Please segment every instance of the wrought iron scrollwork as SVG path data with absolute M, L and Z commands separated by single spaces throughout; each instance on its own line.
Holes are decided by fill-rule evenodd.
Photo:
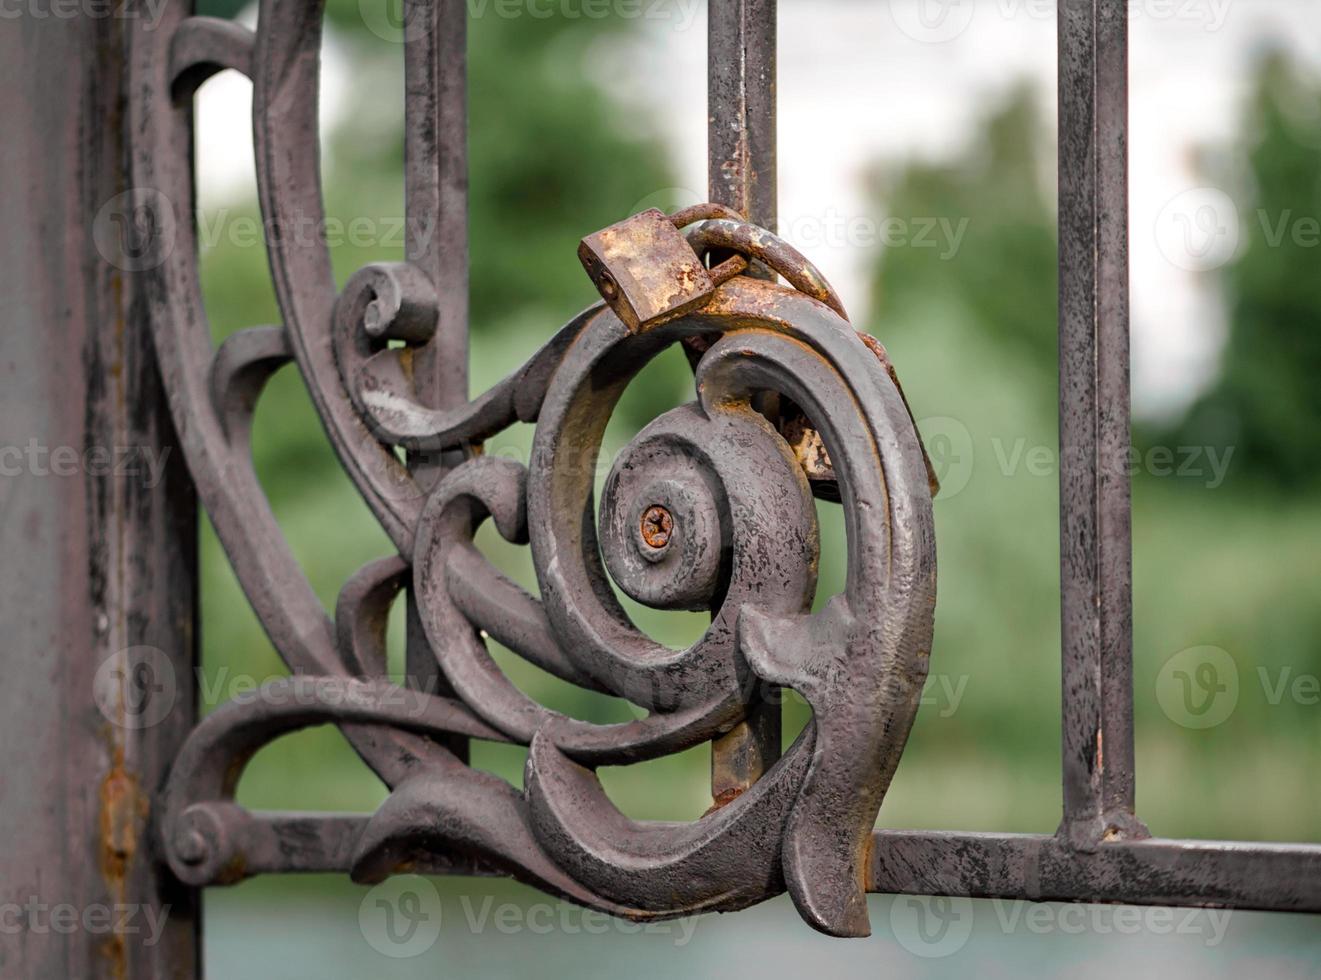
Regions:
M 930 652 L 935 586 L 931 491 L 917 432 L 887 363 L 851 329 L 833 289 L 783 241 L 721 212 L 676 215 L 677 224 L 704 219 L 682 242 L 709 282 L 667 315 L 631 322 L 610 304 L 596 304 L 562 327 L 522 368 L 474 401 L 451 410 L 426 407 L 412 387 L 411 361 L 437 334 L 436 285 L 413 263 L 368 266 L 336 293 L 324 244 L 275 234 L 270 256 L 283 324 L 243 331 L 212 351 L 190 240 L 164 256 L 153 316 L 156 344 L 177 427 L 200 495 L 250 602 L 295 676 L 212 712 L 181 748 L 158 815 L 163 850 L 175 874 L 190 884 L 213 884 L 279 870 L 342 870 L 368 882 L 404 868 L 507 873 L 574 901 L 637 919 L 742 908 L 787 889 L 807 922 L 832 935 L 866 935 L 865 892 L 872 828 L 915 715 Z M 264 0 L 256 36 L 227 23 L 191 17 L 175 31 L 169 57 L 151 45 L 135 55 L 146 82 L 136 181 L 187 203 L 185 99 L 207 74 L 228 66 L 253 77 L 259 195 L 267 222 L 277 229 L 322 215 L 316 154 L 317 4 Z M 271 372 L 295 361 L 337 454 L 398 553 L 361 568 L 342 588 L 333 618 L 322 609 L 284 541 L 254 473 L 247 440 L 255 404 Z M 636 822 L 618 812 L 593 770 L 652 759 L 710 741 L 744 720 L 748 691 L 761 681 L 801 692 L 814 716 L 795 743 L 752 787 L 690 824 Z M 236 781 L 250 755 L 280 733 L 333 722 L 392 791 L 375 814 L 342 817 L 252 813 L 234 803 Z M 682 343 L 695 363 L 696 399 L 651 421 L 612 463 L 598 510 L 592 487 L 606 424 L 625 387 L 652 358 Z M 486 649 L 489 637 L 561 680 L 628 699 L 646 712 L 631 722 L 602 726 L 566 716 L 533 701 L 507 679 Z M 393 599 L 410 583 L 427 641 L 449 687 L 444 696 L 393 686 L 385 678 L 385 619 Z M 849 560 L 845 590 L 813 612 L 820 545 L 813 495 L 827 483 L 844 510 Z M 610 585 L 651 608 L 714 610 L 705 634 L 681 652 L 656 643 L 631 622 Z M 446 746 L 455 735 L 529 746 L 524 789 L 469 767 Z M 473 534 L 488 519 L 507 541 L 530 546 L 540 594 L 531 595 L 505 577 L 477 550 Z M 768 391 L 794 407 L 829 474 L 814 472 L 759 405 Z M 530 465 L 464 452 L 519 421 L 536 423 Z M 459 460 L 431 487 L 400 461 L 399 449 Z M 789 287 L 741 275 L 752 259 L 785 273 Z M 709 272 L 701 255 L 735 253 Z M 181 206 L 180 232 L 193 234 Z

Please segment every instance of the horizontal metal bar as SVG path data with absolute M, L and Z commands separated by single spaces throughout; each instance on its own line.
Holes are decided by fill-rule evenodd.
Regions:
M 1153 839 L 1108 841 L 1084 853 L 1057 837 L 1032 835 L 878 831 L 874 836 L 869 892 L 1173 906 L 1220 907 L 1278 911 L 1321 912 L 1321 845 Z
M 226 847 L 235 857 L 225 877 L 215 884 L 233 884 L 256 875 L 275 873 L 347 873 L 352 869 L 355 849 L 371 818 L 369 814 L 277 811 L 250 813 L 233 807 L 243 817 L 225 824 Z M 418 873 L 472 877 L 500 876 L 497 870 L 464 854 L 436 851 L 418 855 L 410 867 Z
M 873 836 L 867 890 L 874 893 L 1194 907 L 1224 907 L 1270 911 L 1321 912 L 1321 845 L 1155 839 L 1111 841 L 1087 851 L 1077 850 L 1061 836 L 878 830 Z M 262 872 L 344 872 L 351 868 L 356 845 L 370 818 L 360 814 L 263 812 L 232 827 L 234 853 L 242 855 L 241 869 L 228 883 Z M 486 863 L 442 850 L 410 854 L 409 868 L 424 875 L 501 876 L 501 871 Z

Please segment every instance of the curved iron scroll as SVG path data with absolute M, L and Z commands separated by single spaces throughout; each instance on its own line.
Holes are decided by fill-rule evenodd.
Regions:
M 370 881 L 403 868 L 505 872 L 574 901 L 638 919 L 744 907 L 787 889 L 808 923 L 833 935 L 864 935 L 871 829 L 913 721 L 930 651 L 935 585 L 931 496 L 918 435 L 886 364 L 851 330 L 830 287 L 804 270 L 791 288 L 735 274 L 668 319 L 630 324 L 600 303 L 569 322 L 516 373 L 471 403 L 445 411 L 422 406 L 408 369 L 437 333 L 437 286 L 412 263 L 363 268 L 337 296 L 325 244 L 277 230 L 322 219 L 315 127 L 319 4 L 263 0 L 256 34 L 226 22 L 186 18 L 170 38 L 145 38 L 134 55 L 140 95 L 135 184 L 174 206 L 180 237 L 153 276 L 155 341 L 177 428 L 199 493 L 250 603 L 295 676 L 211 713 L 180 750 L 158 814 L 163 851 L 176 875 L 193 885 L 229 882 L 260 871 L 338 869 Z M 224 67 L 253 78 L 258 182 L 283 325 L 244 330 L 213 351 L 199 291 L 190 210 L 187 101 L 198 84 Z M 297 364 L 334 449 L 399 554 L 366 565 L 343 586 L 333 619 L 321 607 L 283 539 L 253 471 L 248 438 L 254 407 L 267 377 L 290 360 Z M 712 740 L 745 718 L 744 695 L 759 680 L 796 689 L 811 704 L 813 719 L 793 746 L 748 790 L 689 824 L 635 822 L 614 809 L 593 769 L 648 760 Z M 264 744 L 288 730 L 334 722 L 392 792 L 370 817 L 327 818 L 246 812 L 232 798 L 243 764 Z M 686 343 L 696 364 L 696 400 L 654 419 L 613 463 L 597 513 L 592 485 L 605 424 L 627 384 L 649 360 L 674 343 Z M 819 546 L 812 485 L 802 459 L 753 403 L 770 390 L 801 410 L 845 514 L 849 560 L 845 591 L 813 613 Z M 596 725 L 546 709 L 511 684 L 487 652 L 487 636 L 564 681 L 625 697 L 647 713 L 628 724 Z M 394 687 L 385 680 L 385 617 L 395 596 L 411 581 L 426 637 L 453 696 Z M 530 466 L 474 454 L 425 488 L 395 452 L 470 448 L 518 421 L 537 423 Z M 657 644 L 632 624 L 609 585 L 657 609 L 715 609 L 704 636 L 682 652 Z M 443 742 L 452 735 L 529 745 L 524 790 L 466 766 Z M 474 547 L 474 532 L 488 519 L 508 541 L 531 545 L 540 598 L 507 581 Z M 689 239 L 699 252 L 717 245 L 773 261 L 782 242 L 734 221 L 704 223 Z

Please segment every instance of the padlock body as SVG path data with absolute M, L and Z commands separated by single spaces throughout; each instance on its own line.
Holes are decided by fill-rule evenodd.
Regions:
M 682 315 L 702 305 L 714 291 L 715 285 L 708 271 L 680 231 L 662 211 L 650 209 L 584 238 L 579 247 L 579 259 L 601 295 L 631 331 L 640 332 Z

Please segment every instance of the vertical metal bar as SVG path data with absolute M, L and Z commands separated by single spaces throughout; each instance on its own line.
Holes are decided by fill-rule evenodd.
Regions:
M 414 383 L 421 403 L 442 408 L 462 405 L 468 400 L 469 316 L 467 74 L 467 12 L 465 0 L 407 0 L 405 8 L 405 70 L 406 104 L 405 131 L 406 259 L 425 271 L 435 286 L 438 299 L 438 326 L 434 339 L 414 354 Z M 435 693 L 449 693 L 424 633 L 410 585 L 406 629 L 406 671 L 412 683 Z M 436 483 L 447 467 L 460 460 L 415 454 L 409 464 L 424 487 Z M 454 738 L 450 746 L 462 753 L 466 740 Z
M 777 39 L 776 0 L 724 0 L 708 5 L 708 114 L 709 118 L 708 143 L 709 194 L 712 201 L 734 208 L 753 223 L 775 231 L 777 223 L 776 116 L 776 53 Z
M 0 116 L 6 120 L 6 138 L 0 142 L 0 323 L 0 462 L 0 621 L 6 626 L 0 661 L 5 680 L 0 695 L 0 901 L 6 904 L 0 938 L 0 974 L 39 978 L 193 977 L 199 975 L 198 893 L 178 885 L 154 855 L 151 802 L 178 745 L 195 721 L 196 512 L 193 493 L 171 425 L 147 323 L 143 278 L 132 271 L 135 249 L 152 230 L 141 223 L 128 189 L 128 34 L 138 29 L 136 17 L 91 17 L 23 17 L 0 30 Z M 177 0 L 162 8 L 157 26 L 167 35 L 188 5 Z
M 722 0 L 708 6 L 709 127 L 708 132 L 709 195 L 712 201 L 732 207 L 752 222 L 772 230 L 777 226 L 776 124 L 776 0 Z M 748 719 L 712 744 L 712 794 L 717 803 L 724 802 L 751 786 L 781 754 L 781 710 L 776 692 L 749 692 Z M 771 279 L 769 270 L 757 270 L 756 274 Z
M 464 404 L 468 399 L 468 315 L 469 287 L 468 212 L 467 59 L 467 14 L 465 0 L 408 0 L 405 57 L 406 111 L 405 128 L 406 258 L 429 274 L 439 296 L 439 323 L 436 339 L 420 352 L 413 369 L 419 396 L 433 407 L 446 408 Z
M 1132 678 L 1131 511 L 1127 456 L 1130 443 L 1127 137 L 1128 128 L 1127 21 L 1125 0 L 1061 0 L 1059 7 L 1059 179 L 1061 535 L 1063 751 L 1063 834 L 1078 847 L 1090 847 L 1102 839 L 1143 834 L 1134 814 Z

